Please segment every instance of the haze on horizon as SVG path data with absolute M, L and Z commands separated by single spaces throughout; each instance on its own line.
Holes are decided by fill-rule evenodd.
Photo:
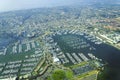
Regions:
M 0 3 L 0 12 L 11 11 L 15 10 L 28 9 L 34 8 L 47 7 L 52 7 L 59 6 L 70 5 L 81 1 L 77 0 L 1 0 Z
M 2 0 L 0 2 L 0 12 L 11 11 L 15 10 L 28 9 L 35 8 L 48 7 L 63 6 L 77 4 L 81 5 L 83 1 L 84 2 L 87 3 L 94 2 L 105 1 L 103 2 L 108 1 L 108 3 L 111 1 L 115 1 L 113 2 L 118 1 L 120 1 L 120 0 Z

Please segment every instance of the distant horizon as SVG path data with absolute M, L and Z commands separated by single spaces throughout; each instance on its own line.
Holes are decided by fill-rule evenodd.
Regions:
M 3 0 L 5 1 L 1 1 L 0 4 L 0 12 L 6 12 L 11 11 L 22 10 L 26 9 L 24 10 L 28 9 L 43 8 L 47 8 L 60 6 L 64 6 L 71 5 L 78 2 L 82 1 L 84 0 L 77 1 L 79 0 L 64 0 L 66 1 L 62 0 L 56 0 L 58 1 L 52 0 L 43 0 L 45 1 L 41 0 L 33 0 L 35 1 L 31 0 L 19 0 L 21 1 L 13 0 Z
M 60 6 L 48 7 L 40 7 L 32 8 L 20 9 L 11 10 L 5 11 L 0 12 L 1 13 L 11 12 L 18 11 L 30 10 L 34 9 L 38 9 L 47 8 L 45 9 L 50 8 L 59 7 L 70 6 L 68 5 L 63 5 L 65 6 Z
M 2 12 L 6 12 L 20 10 L 32 9 L 39 8 L 48 8 L 62 6 L 74 5 L 79 4 L 80 5 L 84 3 L 82 2 L 86 3 L 90 3 L 91 5 L 91 2 L 104 2 L 102 3 L 107 2 L 108 3 L 113 2 L 114 3 L 115 2 L 119 4 L 120 2 L 120 0 L 56 0 L 58 1 L 52 0 L 43 0 L 45 1 L 41 0 L 33 0 L 35 1 L 31 0 L 18 0 L 20 1 L 16 0 L 4 0 L 0 2 L 0 14 Z

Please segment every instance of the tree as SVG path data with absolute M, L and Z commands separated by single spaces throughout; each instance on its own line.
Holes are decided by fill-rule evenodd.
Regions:
M 66 75 L 64 71 L 62 70 L 55 70 L 52 75 L 53 80 L 64 80 L 66 77 Z

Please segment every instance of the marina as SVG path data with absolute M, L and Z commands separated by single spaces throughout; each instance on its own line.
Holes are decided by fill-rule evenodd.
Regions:
M 41 52 L 43 52 L 42 48 L 41 48 L 39 43 L 35 41 L 30 41 L 30 42 L 22 44 L 15 43 L 15 44 L 2 50 L 3 54 L 1 54 L 0 69 L 0 79 L 2 78 L 17 77 L 17 75 L 22 75 L 31 74 L 31 73 L 36 65 L 38 64 L 38 62 L 42 60 L 43 53 Z M 9 58 L 7 57 L 11 57 L 11 59 Z M 4 56 L 4 58 L 1 57 Z M 5 56 L 4 54 L 5 51 Z
M 68 30 L 66 33 L 66 30 L 61 31 L 60 30 L 58 35 L 58 33 L 54 33 L 51 37 L 53 38 L 53 42 L 49 44 L 53 44 L 55 49 L 57 47 L 52 43 L 57 43 L 57 45 L 60 49 L 63 54 L 67 53 L 67 56 L 65 55 L 66 58 L 68 58 L 69 62 L 69 64 L 74 64 L 79 63 L 83 61 L 88 61 L 92 59 L 99 60 L 103 62 L 106 62 L 109 66 L 109 67 L 112 71 L 107 74 L 109 75 L 113 74 L 111 73 L 118 74 L 120 72 L 120 68 L 119 70 L 120 64 L 117 63 L 120 62 L 120 57 L 119 59 L 120 54 L 120 50 L 119 50 L 114 47 L 110 45 L 105 43 L 106 42 L 97 37 L 93 34 L 88 34 L 83 32 L 77 31 L 71 30 L 73 31 Z M 81 59 L 79 60 L 76 59 Z M 59 58 L 59 55 L 58 56 Z

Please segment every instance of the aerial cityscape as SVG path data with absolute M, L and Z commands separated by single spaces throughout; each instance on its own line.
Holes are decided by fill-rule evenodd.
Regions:
M 85 1 L 81 0 L 81 3 L 77 3 L 66 5 L 62 5 L 50 7 L 45 7 L 16 10 L 6 11 L 0 12 L 0 80 L 120 80 L 120 0 L 100 0 L 102 1 L 97 0 L 91 1 L 93 0 L 87 0 Z

